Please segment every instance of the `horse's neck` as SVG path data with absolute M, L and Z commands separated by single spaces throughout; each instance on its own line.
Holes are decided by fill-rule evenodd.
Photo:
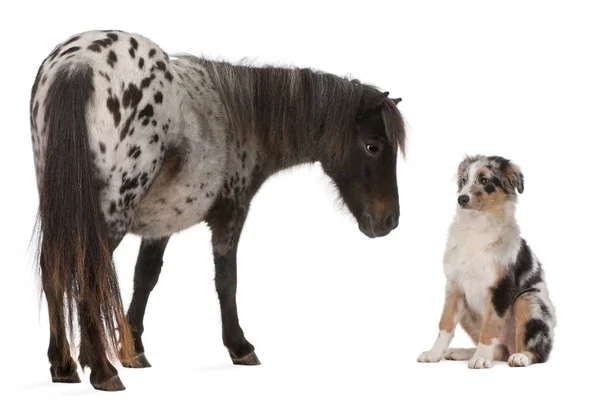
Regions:
M 216 77 L 211 75 L 210 65 L 205 67 L 196 60 L 187 58 L 172 60 L 176 70 L 186 79 L 184 89 L 192 93 L 195 85 L 212 88 L 213 94 L 204 95 L 194 100 L 198 113 L 205 117 L 223 109 L 223 119 L 228 121 L 228 136 L 227 155 L 230 171 L 251 170 L 260 170 L 268 176 L 298 165 L 317 161 L 318 157 L 316 153 L 319 148 L 317 143 L 312 144 L 305 138 L 287 138 L 288 140 L 310 146 L 299 146 L 292 152 L 286 152 L 284 147 L 293 145 L 269 146 L 269 141 L 265 141 L 260 132 L 253 132 L 252 127 L 263 126 L 266 118 L 276 120 L 282 116 L 267 116 L 263 113 L 273 113 L 272 105 L 277 103 L 281 93 L 263 89 L 259 94 L 263 102 L 271 106 L 266 109 L 259 109 L 260 104 L 254 103 L 257 93 L 252 91 L 260 85 L 259 80 L 264 77 L 241 66 L 230 66 L 226 73 Z M 293 134 L 302 135 L 303 131 L 294 124 Z M 224 96 L 219 93 L 217 78 L 226 92 Z M 243 132 L 238 132 L 237 122 L 241 125 Z M 291 84 L 296 81 L 290 77 Z M 204 80 L 213 82 L 208 84 Z M 213 101 L 208 101 L 211 96 Z

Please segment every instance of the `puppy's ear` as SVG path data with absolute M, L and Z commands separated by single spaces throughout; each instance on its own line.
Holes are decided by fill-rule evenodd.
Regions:
M 519 166 L 512 162 L 510 162 L 504 169 L 503 171 L 507 181 L 511 187 L 517 190 L 519 194 L 523 193 L 524 189 L 524 177 Z

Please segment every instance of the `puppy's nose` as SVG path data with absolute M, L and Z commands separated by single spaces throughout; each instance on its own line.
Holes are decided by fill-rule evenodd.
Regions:
M 458 204 L 463 207 L 468 204 L 470 199 L 468 195 L 460 195 L 458 198 Z

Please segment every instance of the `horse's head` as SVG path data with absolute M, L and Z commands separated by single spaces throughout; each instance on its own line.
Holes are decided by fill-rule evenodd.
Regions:
M 400 214 L 396 170 L 398 148 L 404 151 L 405 130 L 403 120 L 396 106 L 401 99 L 390 99 L 387 92 L 381 92 L 369 86 L 364 87 L 350 140 L 346 141 L 345 157 L 341 160 L 323 160 L 322 164 L 325 172 L 334 180 L 345 203 L 357 221 L 360 229 L 367 236 L 373 238 L 385 236 L 398 226 Z

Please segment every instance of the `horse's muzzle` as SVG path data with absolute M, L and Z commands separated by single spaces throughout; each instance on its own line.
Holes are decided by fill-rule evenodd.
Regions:
M 387 235 L 397 227 L 399 222 L 399 212 L 390 212 L 382 218 L 378 219 L 369 214 L 364 214 L 362 218 L 359 222 L 359 228 L 363 234 L 371 238 L 383 237 Z

